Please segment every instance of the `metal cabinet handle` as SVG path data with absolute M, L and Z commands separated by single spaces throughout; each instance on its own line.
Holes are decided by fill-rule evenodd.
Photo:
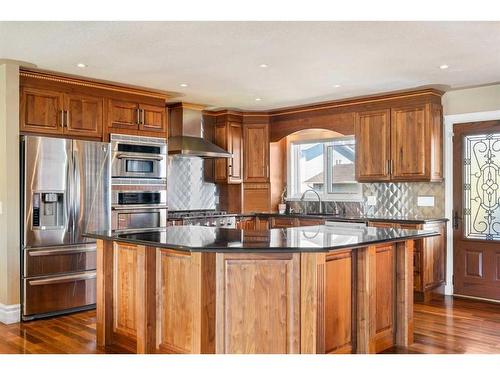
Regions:
M 68 128 L 70 127 L 70 124 L 69 111 L 66 110 L 65 112 L 66 116 L 65 115 L 66 119 L 66 122 L 65 127 Z
M 30 280 L 28 285 L 36 286 L 53 284 L 57 284 L 64 283 L 70 281 L 75 281 L 92 279 L 96 278 L 96 272 L 90 272 L 86 273 L 81 273 L 73 275 L 68 275 L 55 277 L 47 278 L 36 280 Z
M 139 125 L 141 124 L 140 119 L 140 110 L 138 107 L 136 110 L 136 124 Z
M 65 126 L 65 111 L 63 110 L 61 110 L 61 127 L 64 128 Z
M 145 123 L 145 113 L 144 109 L 140 109 L 141 113 L 141 124 L 144 125 Z

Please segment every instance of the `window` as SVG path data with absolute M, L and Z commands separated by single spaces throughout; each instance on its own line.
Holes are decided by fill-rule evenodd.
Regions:
M 361 185 L 355 181 L 354 167 L 355 157 L 355 141 L 353 136 L 316 140 L 302 140 L 290 142 L 289 151 L 289 171 L 288 176 L 289 198 L 295 199 L 300 198 L 305 191 L 311 189 L 317 191 L 325 200 L 361 200 Z

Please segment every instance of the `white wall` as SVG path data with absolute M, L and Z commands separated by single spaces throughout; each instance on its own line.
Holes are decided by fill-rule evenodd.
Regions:
M 453 182 L 452 170 L 453 165 L 452 146 L 453 124 L 460 123 L 492 120 L 496 119 L 500 119 L 500 85 L 493 85 L 489 86 L 447 92 L 443 97 L 442 101 L 443 105 L 445 134 L 444 141 L 445 185 L 445 209 L 446 217 L 450 220 L 448 224 L 447 253 L 447 281 L 445 291 L 446 294 L 453 294 L 452 276 L 453 274 L 453 232 L 451 220 L 452 219 L 453 195 L 452 180 Z
M 19 169 L 19 65 L 0 61 L 0 203 L 1 207 L 0 218 L 0 321 L 10 323 L 19 320 L 20 286 L 20 213 L 19 204 L 20 200 Z

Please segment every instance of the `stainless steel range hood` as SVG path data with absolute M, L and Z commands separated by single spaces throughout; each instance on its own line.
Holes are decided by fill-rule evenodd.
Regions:
M 184 103 L 179 103 L 169 107 L 169 121 L 170 135 L 168 141 L 168 151 L 169 155 L 175 155 L 189 157 L 194 156 L 204 158 L 229 158 L 233 155 L 220 147 L 204 139 L 204 134 L 202 108 Z

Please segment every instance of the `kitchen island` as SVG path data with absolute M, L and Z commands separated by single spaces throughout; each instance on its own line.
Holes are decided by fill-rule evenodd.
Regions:
M 406 346 L 413 342 L 413 312 L 412 275 L 414 242 L 438 233 L 429 231 L 369 228 L 353 228 L 319 225 L 314 226 L 264 230 L 244 230 L 194 226 L 169 227 L 159 231 L 122 234 L 99 232 L 87 234 L 98 240 L 97 281 L 97 344 L 125 352 L 148 353 L 377 353 L 395 345 Z

